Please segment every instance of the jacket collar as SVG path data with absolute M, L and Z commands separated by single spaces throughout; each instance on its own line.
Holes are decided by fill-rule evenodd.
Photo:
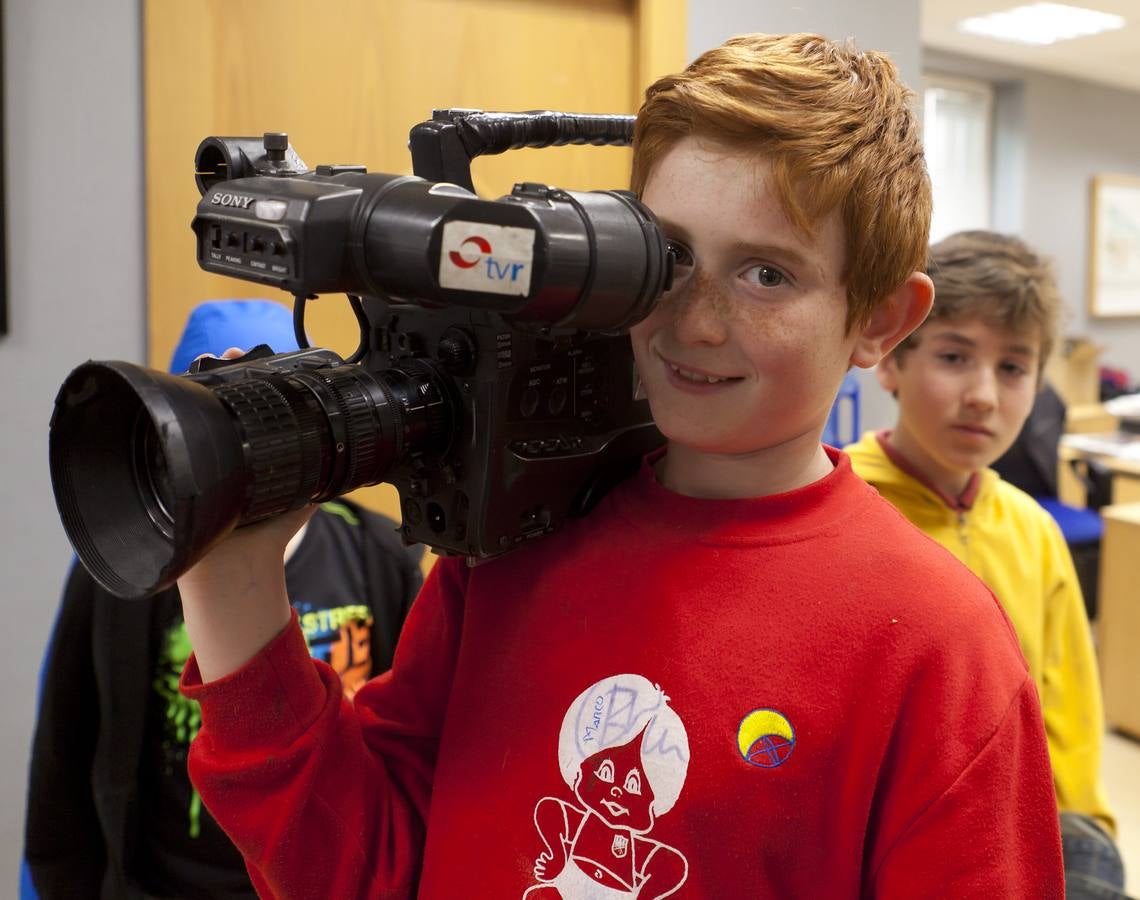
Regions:
M 891 430 L 885 428 L 874 435 L 880 448 L 892 464 L 933 493 L 951 510 L 957 512 L 968 512 L 974 505 L 982 485 L 982 478 L 979 472 L 972 473 L 963 491 L 956 498 L 935 485 L 889 442 Z

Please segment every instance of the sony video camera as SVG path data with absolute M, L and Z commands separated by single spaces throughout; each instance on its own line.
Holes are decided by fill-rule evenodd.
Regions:
M 575 192 L 526 182 L 499 200 L 480 199 L 470 183 L 472 158 L 517 147 L 574 143 L 629 144 L 633 117 L 447 110 L 411 130 L 413 177 L 366 172 L 361 166 L 319 166 L 311 173 L 279 132 L 254 138 L 207 137 L 196 151 L 196 178 L 202 197 L 193 221 L 199 264 L 210 271 L 281 288 L 292 294 L 299 351 L 277 354 L 263 345 L 234 360 L 200 359 L 187 375 L 175 376 L 119 361 L 87 362 L 71 372 L 57 395 L 49 435 L 53 490 L 66 532 L 83 564 L 104 588 L 122 597 L 141 597 L 169 585 L 234 528 L 384 480 L 400 491 L 403 539 L 474 559 L 490 558 L 559 528 L 568 517 L 582 515 L 660 439 L 644 399 L 638 398 L 627 329 L 646 315 L 671 280 L 672 259 L 653 215 L 626 191 Z M 303 328 L 306 300 L 329 292 L 345 293 L 360 324 L 361 345 L 346 361 L 330 350 L 309 348 Z

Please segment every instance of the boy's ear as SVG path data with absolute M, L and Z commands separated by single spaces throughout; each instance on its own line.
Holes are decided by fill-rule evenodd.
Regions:
M 861 368 L 869 368 L 875 365 L 924 321 L 932 306 L 934 295 L 934 287 L 930 278 L 924 273 L 914 272 L 876 308 L 867 324 L 861 328 L 851 354 L 850 363 Z

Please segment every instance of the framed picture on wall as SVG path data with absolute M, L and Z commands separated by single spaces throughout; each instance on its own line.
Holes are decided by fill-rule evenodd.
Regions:
M 1089 264 L 1089 311 L 1092 316 L 1105 317 L 1140 316 L 1140 176 L 1100 175 L 1094 177 L 1092 185 L 1090 228 L 1091 234 Z

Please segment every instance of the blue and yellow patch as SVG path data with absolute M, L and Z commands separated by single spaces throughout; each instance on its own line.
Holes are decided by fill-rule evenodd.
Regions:
M 751 765 L 762 768 L 773 768 L 784 764 L 790 756 L 795 745 L 795 732 L 787 718 L 777 711 L 765 708 L 755 710 L 744 716 L 739 725 L 737 738 L 739 750 L 743 759 Z

